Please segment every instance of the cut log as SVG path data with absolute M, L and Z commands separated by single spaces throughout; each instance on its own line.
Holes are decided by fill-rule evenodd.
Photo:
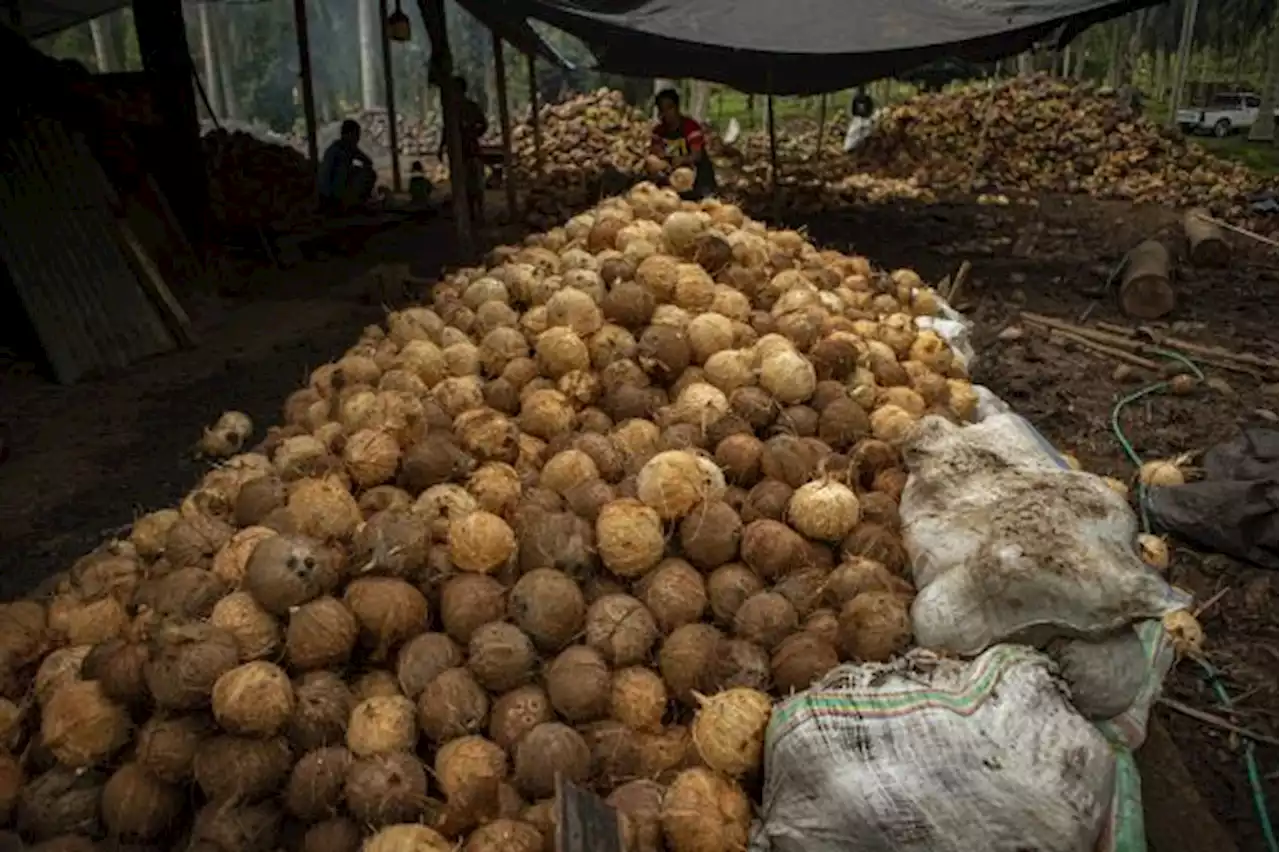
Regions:
M 1207 211 L 1195 208 L 1186 212 L 1183 218 L 1183 227 L 1188 241 L 1190 258 L 1194 265 L 1204 267 L 1224 267 L 1229 261 L 1230 251 L 1222 229 L 1207 218 Z
M 1159 318 L 1169 313 L 1175 307 L 1175 295 L 1169 279 L 1169 253 L 1163 244 L 1152 239 L 1140 244 L 1128 253 L 1120 287 L 1120 304 L 1125 313 L 1138 318 L 1150 320 Z

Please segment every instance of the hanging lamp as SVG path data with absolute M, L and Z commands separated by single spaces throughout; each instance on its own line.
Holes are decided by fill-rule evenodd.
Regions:
M 407 42 L 411 40 L 411 25 L 408 16 L 402 11 L 401 0 L 396 0 L 395 10 L 387 17 L 387 29 L 388 37 L 391 41 L 402 42 Z

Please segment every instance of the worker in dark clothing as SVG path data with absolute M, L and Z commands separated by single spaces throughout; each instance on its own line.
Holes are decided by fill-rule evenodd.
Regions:
M 483 223 L 484 213 L 484 166 L 481 156 L 481 142 L 488 129 L 487 118 L 477 102 L 467 96 L 467 83 L 462 77 L 455 77 L 454 82 L 459 98 L 459 121 L 461 130 L 463 163 L 466 179 L 466 190 L 473 219 L 478 223 Z M 437 155 L 443 162 L 446 146 L 445 135 L 442 131 Z
M 322 160 L 319 176 L 319 196 L 322 209 L 328 212 L 342 212 L 364 204 L 372 194 L 376 181 L 376 176 L 371 158 L 358 147 L 362 129 L 356 121 L 348 119 L 342 123 L 339 138 L 328 146 Z
M 850 108 L 851 117 L 868 119 L 871 118 L 875 110 L 875 105 L 873 100 L 867 92 L 865 86 L 859 86 L 856 91 L 851 101 Z
M 687 198 L 698 199 L 714 193 L 717 187 L 714 166 L 707 152 L 705 134 L 699 122 L 681 112 L 679 94 L 673 89 L 666 89 L 655 95 L 655 103 L 660 120 L 653 130 L 650 149 L 651 153 L 666 160 L 671 168 L 689 167 L 694 169 L 695 177 L 693 187 L 681 195 Z

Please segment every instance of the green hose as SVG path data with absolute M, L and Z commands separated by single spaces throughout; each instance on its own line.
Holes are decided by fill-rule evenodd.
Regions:
M 1257 818 L 1268 852 L 1280 852 L 1268 808 L 1260 770 L 1255 755 L 1255 743 L 1250 739 L 1244 737 L 1242 750 L 1246 773 Z M 1160 381 L 1146 386 L 1119 399 L 1111 411 L 1110 421 L 1113 433 L 1128 459 L 1136 468 L 1140 468 L 1143 462 L 1124 433 L 1120 423 L 1121 413 L 1128 405 L 1149 395 L 1167 390 L 1171 383 Z M 1197 659 L 1211 688 L 1222 707 L 1229 709 L 1232 703 L 1230 696 L 1222 682 L 1216 669 L 1205 660 Z M 1143 532 L 1150 532 L 1151 528 L 1146 487 L 1139 478 L 1137 485 L 1137 500 Z M 1155 350 L 1157 354 L 1182 363 L 1201 381 L 1205 375 L 1196 364 L 1181 353 L 1165 350 Z

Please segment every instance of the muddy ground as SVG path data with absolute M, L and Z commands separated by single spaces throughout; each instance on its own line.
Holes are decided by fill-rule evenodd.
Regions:
M 286 273 L 259 271 L 233 300 L 212 300 L 191 306 L 204 338 L 200 348 L 143 363 L 126 376 L 65 389 L 23 371 L 0 376 L 0 413 L 11 429 L 12 457 L 0 470 L 0 591 L 6 599 L 22 594 L 143 512 L 175 503 L 204 469 L 190 451 L 202 428 L 226 408 L 244 409 L 262 427 L 278 420 L 279 405 L 312 368 L 341 352 L 383 310 L 363 302 L 352 277 L 375 262 L 410 262 L 416 275 L 430 276 L 451 259 L 446 224 L 437 222 L 376 237 L 358 257 L 304 264 Z M 1116 309 L 1106 278 L 1125 251 L 1146 236 L 1175 234 L 1176 219 L 1165 211 L 1083 199 L 1041 198 L 1036 206 L 956 204 L 888 206 L 786 221 L 807 228 L 819 244 L 864 253 L 886 267 L 910 266 L 935 282 L 969 259 L 973 269 L 959 302 L 976 324 L 977 378 L 1007 400 L 1059 446 L 1075 454 L 1087 470 L 1128 479 L 1132 472 L 1107 422 L 1116 396 L 1140 386 L 1142 376 L 1120 382 L 1111 378 L 1116 362 L 1086 351 L 1067 351 L 1019 321 L 1019 311 L 1030 310 L 1064 319 L 1128 323 Z M 1188 705 L 1224 715 L 1240 725 L 1275 737 L 1277 696 L 1277 575 L 1176 543 L 1172 579 L 1205 602 L 1226 590 L 1202 615 L 1210 658 L 1236 702 L 1230 715 L 1218 709 L 1197 669 L 1184 661 L 1172 676 L 1167 694 Z M 1264 355 L 1276 355 L 1276 256 L 1242 241 L 1228 270 L 1206 271 L 1180 267 L 1178 308 L 1172 317 L 1180 336 Z M 1275 379 L 1213 371 L 1217 389 L 1201 388 L 1186 397 L 1155 397 L 1128 412 L 1124 429 L 1139 454 L 1152 459 L 1205 448 L 1251 423 L 1275 424 Z M 1161 706 L 1155 716 L 1172 737 L 1162 759 L 1184 763 L 1199 795 L 1240 850 L 1263 849 L 1234 736 Z M 1147 799 L 1149 823 L 1167 827 L 1188 818 L 1187 789 L 1164 800 Z M 1258 752 L 1272 815 L 1276 809 L 1276 748 L 1265 744 Z M 1219 840 L 1196 844 L 1175 830 L 1180 852 L 1222 852 Z M 997 336 L 1012 325 L 1023 331 L 1016 341 Z

